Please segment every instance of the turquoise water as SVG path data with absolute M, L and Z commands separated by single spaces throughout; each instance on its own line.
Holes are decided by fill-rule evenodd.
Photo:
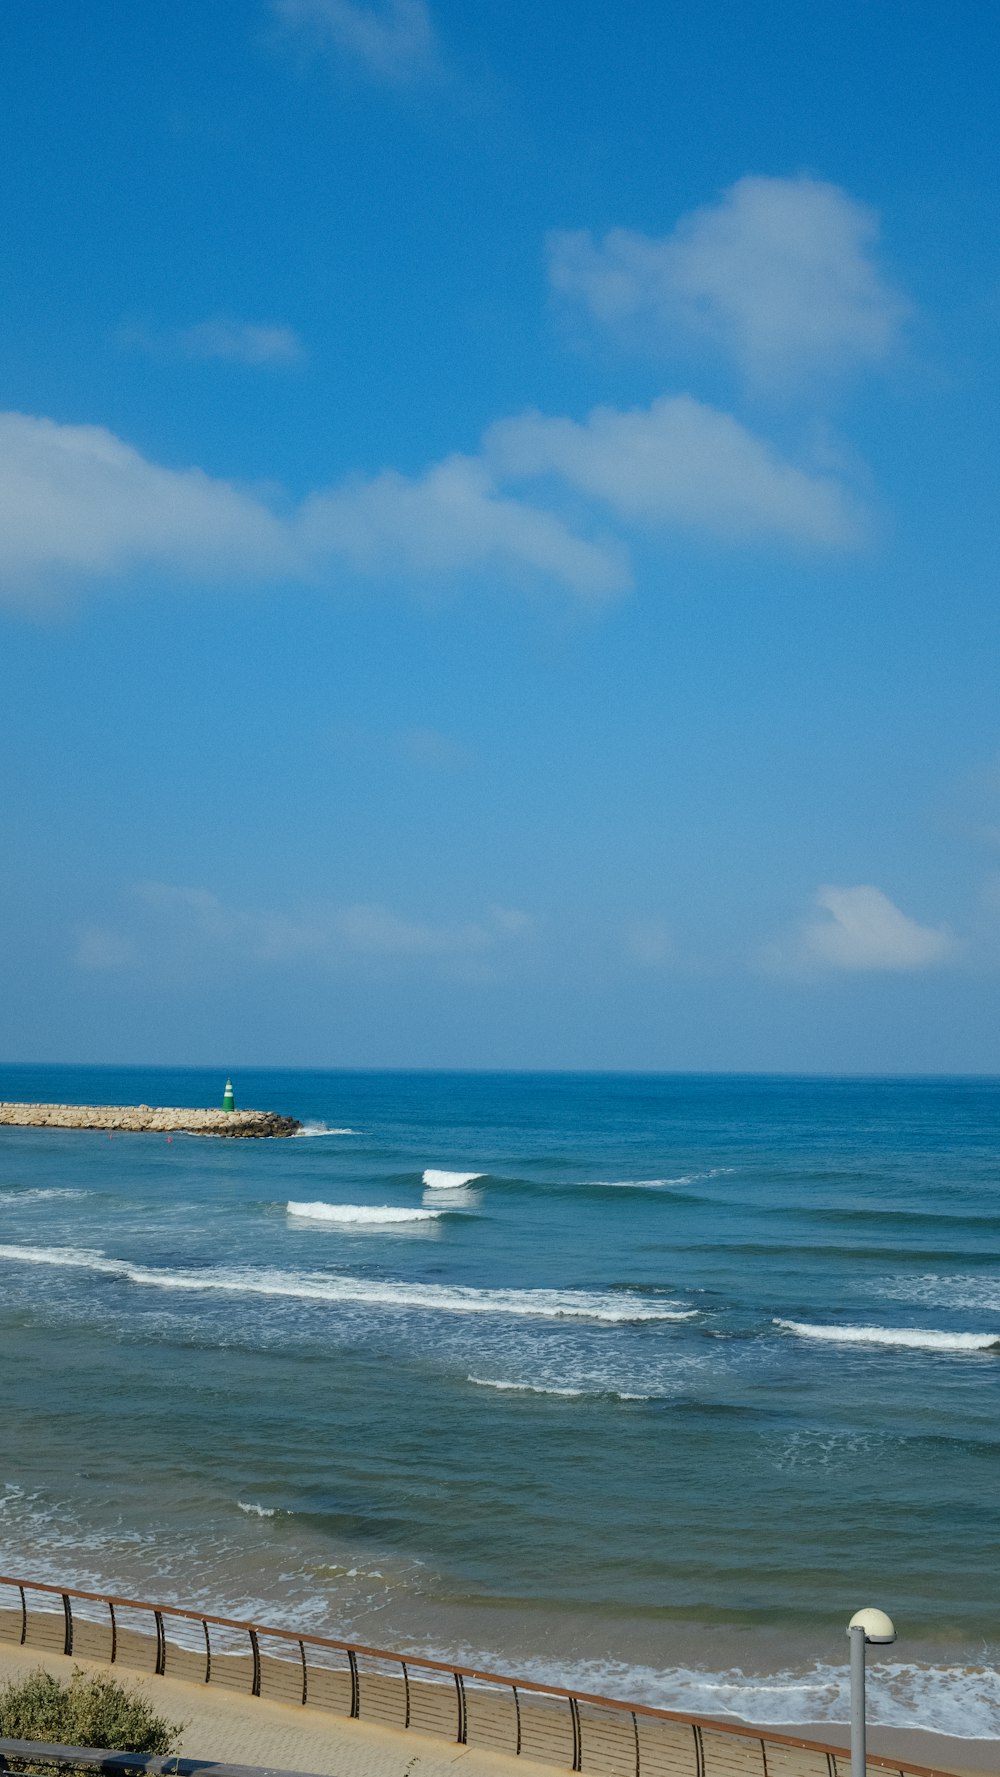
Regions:
M 156 1596 L 522 1669 L 672 1704 L 786 1721 L 842 1716 L 843 1624 L 857 1606 L 876 1601 L 896 1616 L 901 1642 L 875 1676 L 875 1714 L 957 1732 L 1000 1735 L 995 1558 L 1000 1550 L 1000 1202 L 998 1082 L 260 1072 L 237 1076 L 237 1102 L 296 1114 L 314 1130 L 287 1142 L 0 1129 L 1 1559 L 3 1570 Z M 225 1075 L 158 1070 L 0 1069 L 0 1098 L 74 1102 L 216 1103 Z

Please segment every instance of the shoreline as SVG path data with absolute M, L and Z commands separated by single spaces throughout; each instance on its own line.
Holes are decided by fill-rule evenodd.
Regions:
M 869 1724 L 866 1733 L 867 1757 L 895 1758 L 932 1769 L 943 1770 L 961 1777 L 966 1773 L 979 1773 L 994 1777 L 1000 1772 L 1000 1740 L 959 1738 L 927 1729 Z M 757 1733 L 813 1740 L 841 1749 L 849 1756 L 850 1732 L 848 1724 L 825 1721 L 809 1723 L 744 1723 L 743 1717 L 728 1715 L 719 1721 L 733 1721 L 752 1727 Z
M 183 1693 L 193 1730 L 190 1705 L 207 1698 L 211 1714 L 220 1688 L 244 1710 L 247 1733 L 276 1708 L 294 1735 L 351 1735 L 358 1727 L 390 1731 L 413 1749 L 429 1737 L 441 1746 L 454 1745 L 457 1697 L 460 1756 L 561 1769 L 583 1770 L 595 1777 L 638 1777 L 639 1769 L 661 1770 L 665 1761 L 676 1777 L 698 1777 L 735 1759 L 747 1777 L 760 1765 L 764 1777 L 777 1758 L 785 1777 L 847 1777 L 836 1768 L 851 1748 L 845 1721 L 760 1721 L 731 1709 L 706 1710 L 701 1700 L 680 1698 L 669 1710 L 644 1703 L 621 1687 L 599 1695 L 583 1687 L 551 1687 L 524 1662 L 516 1677 L 335 1640 L 164 1606 L 24 1582 L 20 1609 L 0 1608 L 0 1679 L 11 1660 L 62 1670 L 82 1661 L 131 1679 L 152 1680 L 155 1689 L 168 1680 Z M 1000 1740 L 869 1721 L 867 1741 L 869 1771 L 909 1764 L 922 1773 L 1000 1774 Z M 191 1736 L 183 1752 L 204 1756 L 205 1747 Z M 274 1761 L 294 1766 L 296 1753 Z
M 504 1777 L 566 1769 L 560 1756 L 540 1759 L 473 1744 L 457 1747 L 442 1723 L 440 1732 L 390 1725 L 389 1719 L 351 1720 L 345 1710 L 302 1708 L 295 1703 L 193 1681 L 195 1676 L 175 1677 L 119 1662 L 115 1667 L 85 1654 L 66 1655 L 50 1647 L 19 1645 L 0 1636 L 0 1685 L 41 1667 L 64 1680 L 77 1668 L 115 1673 L 127 1685 L 140 1685 L 157 1709 L 184 1723 L 179 1749 L 182 1756 L 272 1765 L 334 1777 L 406 1777 L 418 1763 L 425 1777 L 461 1762 L 470 1777 Z M 966 1740 L 921 1729 L 868 1727 L 868 1770 L 880 1777 L 885 1768 L 872 1760 L 900 1760 L 941 1777 L 996 1777 L 1000 1770 L 1000 1741 Z M 845 1724 L 748 1723 L 733 1715 L 700 1718 L 704 1732 L 736 1724 L 751 1730 L 747 1748 L 759 1737 L 777 1736 L 769 1747 L 771 1760 L 778 1756 L 784 1777 L 814 1777 L 826 1748 L 849 1757 L 849 1731 Z M 608 1747 L 607 1777 L 625 1771 L 619 1757 Z M 585 1771 L 603 1770 L 604 1762 L 599 1751 L 597 1768 L 587 1758 Z M 713 1746 L 708 1761 L 713 1766 L 721 1749 Z M 742 1766 L 738 1740 L 730 1749 Z
M 238 1138 L 277 1138 L 295 1136 L 303 1126 L 297 1119 L 263 1111 L 114 1105 L 76 1105 L 2 1102 L 0 1106 L 0 1126 L 139 1133 L 180 1133 Z

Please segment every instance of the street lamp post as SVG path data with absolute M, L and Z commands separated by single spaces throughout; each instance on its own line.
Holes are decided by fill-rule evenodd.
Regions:
M 851 1777 L 866 1777 L 865 1649 L 867 1645 L 890 1645 L 896 1640 L 895 1628 L 887 1614 L 877 1608 L 865 1608 L 855 1613 L 848 1626 L 850 1642 L 851 1767 Z

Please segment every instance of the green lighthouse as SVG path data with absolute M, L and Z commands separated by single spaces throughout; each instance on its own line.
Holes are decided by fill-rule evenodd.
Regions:
M 232 1082 L 227 1079 L 222 1106 L 223 1111 L 232 1112 L 235 1110 L 235 1103 Z

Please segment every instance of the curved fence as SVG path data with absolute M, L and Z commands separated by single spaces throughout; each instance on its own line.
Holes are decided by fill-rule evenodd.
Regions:
M 418 1732 L 467 1746 L 521 1757 L 596 1777 L 849 1777 L 849 1754 L 823 1744 L 584 1693 L 385 1650 L 179 1608 L 0 1576 L 0 1639 L 36 1650 L 126 1666 L 131 1670 L 223 1687 L 285 1704 L 326 1710 L 375 1725 Z M 899 1772 L 901 1777 L 947 1777 L 923 1767 L 869 1755 L 871 1773 Z

